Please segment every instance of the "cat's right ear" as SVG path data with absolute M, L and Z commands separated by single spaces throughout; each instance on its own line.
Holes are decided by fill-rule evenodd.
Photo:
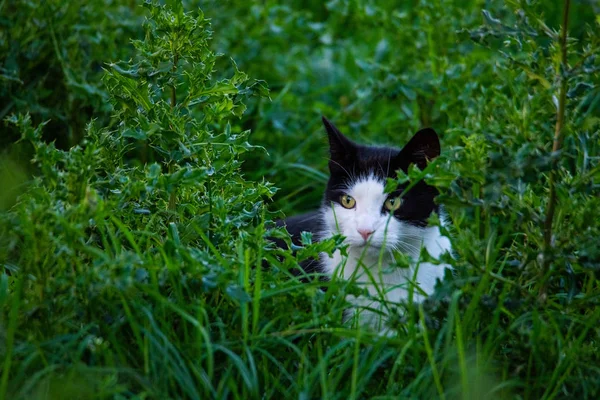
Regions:
M 429 162 L 439 156 L 441 151 L 439 138 L 434 129 L 426 128 L 418 131 L 402 149 L 394 161 L 396 169 L 401 169 L 406 172 L 410 164 L 416 164 L 423 171 Z
M 338 163 L 343 165 L 355 158 L 357 148 L 355 144 L 344 136 L 328 119 L 323 116 L 322 120 L 328 135 L 330 150 L 330 165 Z

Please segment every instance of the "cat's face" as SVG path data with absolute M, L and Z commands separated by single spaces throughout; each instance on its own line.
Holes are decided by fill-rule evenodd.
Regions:
M 346 237 L 346 242 L 352 247 L 369 247 L 368 251 L 377 251 L 381 248 L 407 250 L 405 245 L 418 235 L 418 230 L 427 225 L 426 221 L 433 210 L 438 211 L 433 199 L 438 193 L 435 188 L 421 181 L 400 199 L 404 187 L 400 186 L 391 193 L 384 193 L 386 178 L 395 178 L 397 169 L 401 169 L 406 172 L 410 164 L 416 164 L 423 169 L 428 161 L 438 156 L 440 152 L 440 144 L 436 133 L 431 129 L 420 130 L 401 150 L 388 147 L 375 147 L 358 145 L 348 139 L 324 117 L 323 121 L 328 134 L 331 154 L 329 163 L 330 175 L 326 190 L 323 211 L 326 228 L 331 233 L 338 232 Z

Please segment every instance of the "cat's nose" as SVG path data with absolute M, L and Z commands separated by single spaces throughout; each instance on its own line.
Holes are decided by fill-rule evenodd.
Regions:
M 357 229 L 357 230 L 361 236 L 362 236 L 365 241 L 368 240 L 369 236 L 374 232 L 372 230 L 364 229 Z

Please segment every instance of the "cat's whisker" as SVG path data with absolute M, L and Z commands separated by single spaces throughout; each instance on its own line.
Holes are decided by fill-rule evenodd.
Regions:
M 403 250 L 406 252 L 411 253 L 415 253 L 413 252 L 420 253 L 420 247 L 415 246 L 411 244 L 404 242 L 398 242 L 396 246 L 398 246 L 398 249 Z
M 397 236 L 398 241 L 399 240 L 406 241 L 414 241 L 419 242 L 423 240 L 423 238 L 418 236 Z
M 422 240 L 423 236 L 410 234 L 398 234 L 398 236 L 397 237 L 401 239 L 411 239 Z
M 406 248 L 410 248 L 416 251 L 420 251 L 421 247 L 407 242 L 399 242 Z
M 383 167 L 382 167 L 380 162 L 379 161 L 378 159 L 377 162 L 377 163 L 381 172 L 383 172 Z M 387 172 L 386 175 L 387 177 Z
M 338 165 L 351 179 L 351 180 L 355 180 L 354 178 L 354 174 L 349 173 L 344 166 L 343 166 L 338 162 L 332 159 L 330 159 L 330 162 L 332 162 Z
M 320 217 L 316 215 L 309 215 L 309 216 L 297 222 L 300 223 L 304 223 L 314 219 L 318 219 Z
M 340 184 L 338 184 L 331 187 L 332 190 L 344 189 L 348 189 L 348 185 L 344 183 Z
M 390 249 L 388 249 L 387 252 L 389 257 L 392 259 L 394 258 L 394 250 Z

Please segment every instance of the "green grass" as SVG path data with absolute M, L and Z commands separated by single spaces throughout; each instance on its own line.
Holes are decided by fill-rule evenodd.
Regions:
M 166 6 L 95 0 L 85 3 L 0 1 L 0 250 L 0 399 L 133 398 L 313 398 L 516 399 L 599 398 L 600 394 L 600 318 L 598 272 L 600 268 L 600 82 L 598 6 L 581 2 L 571 4 L 566 68 L 561 63 L 559 34 L 564 2 L 427 0 L 407 2 L 385 1 L 166 1 Z M 444 154 L 424 172 L 409 172 L 410 181 L 424 178 L 441 189 L 440 199 L 454 222 L 447 230 L 456 253 L 441 260 L 455 267 L 425 304 L 402 304 L 387 322 L 392 333 L 386 337 L 342 320 L 347 295 L 365 292 L 354 282 L 294 276 L 298 262 L 344 246 L 339 236 L 315 244 L 309 236 L 295 254 L 274 248 L 267 237 L 286 237 L 273 220 L 317 207 L 327 178 L 327 148 L 321 114 L 358 142 L 402 145 L 419 127 L 432 126 L 440 133 Z M 562 81 L 567 86 L 563 147 L 552 153 Z M 544 236 L 551 189 L 557 197 L 549 243 Z

